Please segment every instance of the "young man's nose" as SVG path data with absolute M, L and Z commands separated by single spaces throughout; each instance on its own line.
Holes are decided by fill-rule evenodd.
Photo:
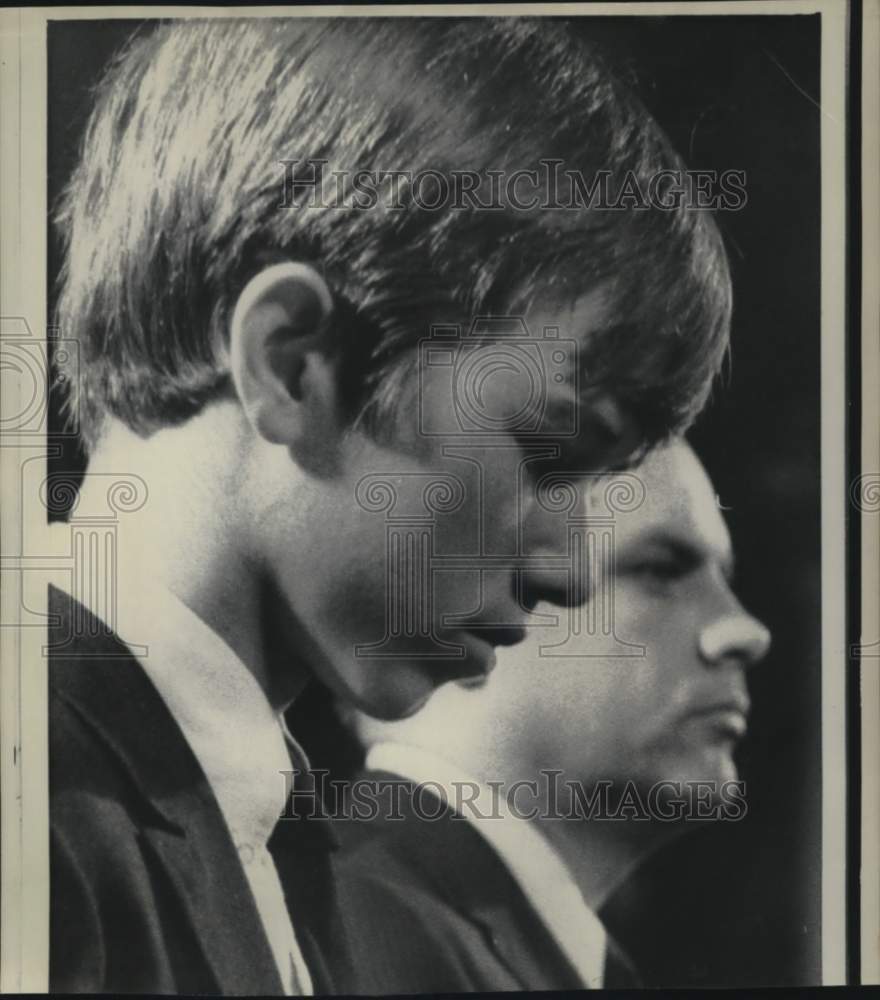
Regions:
M 591 579 L 595 569 L 595 560 L 600 557 L 594 552 L 586 550 L 584 537 L 575 533 L 570 535 L 562 530 L 545 534 L 528 551 L 529 563 L 521 576 L 522 591 L 520 596 L 524 606 L 529 609 L 543 600 L 563 607 L 574 607 L 585 603 L 594 584 Z
M 744 667 L 749 667 L 758 663 L 766 656 L 771 644 L 771 635 L 768 629 L 758 620 L 738 604 L 726 614 L 717 618 L 702 630 L 699 637 L 699 651 L 704 661 L 710 665 L 719 665 L 726 662 L 735 662 Z
M 570 575 L 565 569 L 547 568 L 533 568 L 522 573 L 520 598 L 523 606 L 530 610 L 543 601 L 563 607 L 572 607 L 583 603 L 586 599 L 586 586 L 578 587 L 572 580 Z

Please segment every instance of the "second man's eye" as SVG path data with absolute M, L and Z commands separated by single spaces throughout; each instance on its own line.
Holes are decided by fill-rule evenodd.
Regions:
M 669 585 L 681 579 L 687 574 L 689 567 L 680 560 L 672 559 L 654 559 L 640 562 L 632 566 L 628 572 L 650 584 L 660 587 Z

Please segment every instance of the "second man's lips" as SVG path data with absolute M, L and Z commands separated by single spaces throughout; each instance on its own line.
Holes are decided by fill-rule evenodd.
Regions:
M 719 728 L 730 732 L 730 734 L 738 738 L 745 734 L 750 708 L 750 702 L 747 696 L 732 695 L 704 701 L 694 705 L 687 711 L 686 716 L 691 719 L 717 723 Z
M 703 705 L 697 706 L 696 711 L 701 712 L 729 711 L 736 712 L 748 718 L 751 706 L 750 700 L 746 694 L 735 693 L 709 700 Z

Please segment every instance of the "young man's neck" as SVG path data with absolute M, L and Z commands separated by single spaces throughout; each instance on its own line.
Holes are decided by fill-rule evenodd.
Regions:
M 106 480 L 90 474 L 138 475 L 146 485 L 147 499 L 139 510 L 120 515 L 118 526 L 118 574 L 121 600 L 137 600 L 138 581 L 145 578 L 170 591 L 214 630 L 230 647 L 254 675 L 275 707 L 281 708 L 295 698 L 307 680 L 305 668 L 286 656 L 281 681 L 273 668 L 284 640 L 268 631 L 276 627 L 264 612 L 270 588 L 251 540 L 242 480 L 247 476 L 246 430 L 236 405 L 224 402 L 212 405 L 183 424 L 141 437 L 115 420 L 109 423 L 90 459 L 81 490 L 81 503 L 86 506 L 93 491 L 106 493 Z

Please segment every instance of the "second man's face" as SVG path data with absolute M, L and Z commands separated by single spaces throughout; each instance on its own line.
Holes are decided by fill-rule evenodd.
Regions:
M 577 615 L 579 635 L 572 637 L 566 614 L 548 606 L 536 608 L 559 617 L 559 627 L 534 630 L 524 644 L 506 652 L 491 683 L 494 715 L 521 719 L 518 751 L 540 767 L 563 770 L 568 779 L 590 783 L 603 780 L 649 786 L 662 781 L 728 781 L 738 776 L 732 752 L 746 731 L 749 708 L 745 671 L 765 655 L 770 637 L 763 625 L 745 611 L 731 590 L 730 540 L 710 482 L 691 449 L 683 443 L 654 451 L 635 472 L 644 486 L 644 501 L 630 512 L 615 514 L 613 530 L 614 583 L 608 577 Z M 593 509 L 594 533 L 601 534 L 603 512 Z M 596 560 L 602 559 L 601 545 L 596 546 Z M 558 656 L 564 638 L 566 656 Z

